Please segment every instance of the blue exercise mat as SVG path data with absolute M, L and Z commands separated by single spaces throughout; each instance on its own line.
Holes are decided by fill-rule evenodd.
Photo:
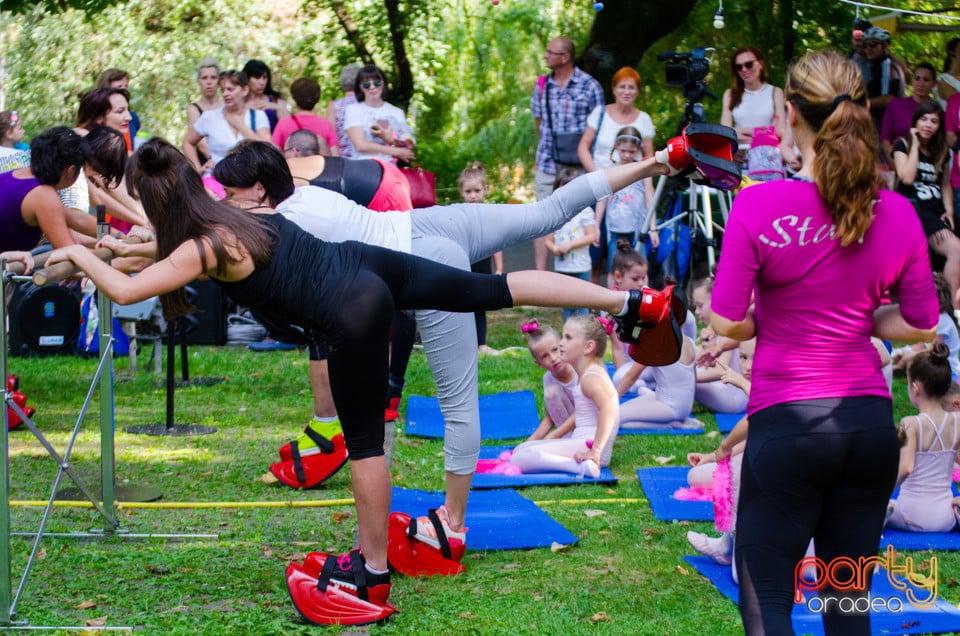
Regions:
M 718 413 L 714 414 L 719 431 L 724 434 L 729 433 L 740 420 L 747 415 L 744 411 L 743 413 L 726 414 L 722 413 Z
M 608 468 L 602 468 L 599 477 L 595 479 L 587 476 L 582 477 L 564 472 L 556 472 L 512 475 L 485 473 L 474 473 L 470 488 L 478 490 L 504 488 L 514 488 L 534 486 L 547 486 L 558 485 L 562 486 L 584 484 L 617 484 L 617 479 Z M 479 459 L 497 459 L 502 452 L 512 450 L 513 446 L 483 446 L 480 451 Z
M 661 521 L 681 520 L 702 521 L 712 521 L 714 517 L 712 501 L 685 501 L 674 499 L 673 495 L 679 488 L 688 487 L 687 478 L 688 467 L 655 467 L 639 469 L 637 474 L 644 492 L 649 502 L 655 518 Z
M 890 528 L 885 528 L 881 536 L 880 547 L 885 548 L 890 544 L 898 550 L 934 550 L 955 551 L 960 550 L 960 532 L 955 531 L 938 533 L 934 532 L 909 532 L 897 530 Z
M 527 437 L 535 431 L 540 421 L 534 395 L 531 391 L 518 391 L 479 396 L 481 439 L 510 439 Z M 445 423 L 436 397 L 410 395 L 407 402 L 405 431 L 407 435 L 434 438 L 443 438 Z
M 467 540 L 468 549 L 477 551 L 525 549 L 549 547 L 555 542 L 566 545 L 578 543 L 578 539 L 534 503 L 512 490 L 503 490 L 474 492 L 470 494 L 465 523 L 468 529 Z M 444 503 L 444 493 L 393 487 L 392 492 L 391 512 L 403 512 L 413 517 L 425 516 L 429 508 L 437 508 Z
M 873 634 L 900 634 L 939 633 L 960 631 L 960 611 L 942 599 L 925 608 L 914 607 L 907 599 L 904 590 L 897 589 L 890 583 L 886 569 L 878 568 L 871 587 L 871 598 L 899 599 L 903 612 L 885 610 L 871 614 L 871 630 Z M 726 597 L 735 603 L 738 603 L 738 586 L 733 582 L 730 565 L 719 565 L 706 556 L 688 556 L 683 559 L 710 581 Z M 793 606 L 792 619 L 794 631 L 799 634 L 823 634 L 821 614 L 814 613 L 802 603 Z M 930 591 L 910 585 L 919 600 L 929 599 Z
M 702 426 L 697 428 L 674 428 L 670 426 L 662 426 L 664 427 L 652 428 L 632 429 L 620 427 L 618 431 L 618 436 L 623 435 L 679 435 L 683 436 L 688 435 L 699 435 L 704 433 L 704 429 Z

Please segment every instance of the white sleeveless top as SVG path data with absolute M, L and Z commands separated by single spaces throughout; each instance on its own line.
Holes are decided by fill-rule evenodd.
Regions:
M 745 90 L 740 104 L 731 110 L 734 126 L 752 128 L 773 125 L 775 113 L 774 106 L 774 86 L 766 82 L 760 89 L 755 91 Z

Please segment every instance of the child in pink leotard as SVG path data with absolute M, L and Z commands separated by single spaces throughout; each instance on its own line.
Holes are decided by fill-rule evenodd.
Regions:
M 903 418 L 900 425 L 905 441 L 901 449 L 898 478 L 900 489 L 899 497 L 889 502 L 886 525 L 900 530 L 923 532 L 947 532 L 956 528 L 960 519 L 958 512 L 960 498 L 954 497 L 951 485 L 953 468 L 960 444 L 960 419 L 955 412 L 944 411 L 943 404 L 951 388 L 951 372 L 948 360 L 949 350 L 944 343 L 936 343 L 930 350 L 918 353 L 910 360 L 907 370 L 908 389 L 911 402 L 919 411 L 918 415 Z
M 517 447 L 512 454 L 511 463 L 525 473 L 562 471 L 595 478 L 599 476 L 601 467 L 609 465 L 619 420 L 619 402 L 617 393 L 603 363 L 607 334 L 604 326 L 593 316 L 574 316 L 564 324 L 561 349 L 565 358 L 576 370 L 580 380 L 575 393 L 575 426 L 569 439 L 558 439 L 527 441 Z
M 560 337 L 550 325 L 540 326 L 535 320 L 521 325 L 521 331 L 526 336 L 529 350 L 537 365 L 547 370 L 543 377 L 543 396 L 545 408 L 545 414 L 539 425 L 528 440 L 534 440 L 569 437 L 574 425 L 574 396 L 578 379 L 576 371 L 564 358 L 560 349 Z

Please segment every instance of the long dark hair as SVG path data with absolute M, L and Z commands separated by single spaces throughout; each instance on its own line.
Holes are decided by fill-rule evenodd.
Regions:
M 730 68 L 732 76 L 733 84 L 731 88 L 731 95 L 730 106 L 731 110 L 740 105 L 745 91 L 745 85 L 736 68 L 736 60 L 738 56 L 744 53 L 752 53 L 761 65 L 761 70 L 759 75 L 759 79 L 762 84 L 766 83 L 768 78 L 765 60 L 763 53 L 755 47 L 751 46 L 745 46 L 739 48 L 734 51 L 730 59 Z
M 911 128 L 915 127 L 920 118 L 930 113 L 938 116 L 940 123 L 936 132 L 926 143 L 921 145 L 925 152 L 932 160 L 937 169 L 940 170 L 944 161 L 948 156 L 948 149 L 946 141 L 945 120 L 944 112 L 937 100 L 932 99 L 917 105 L 911 120 Z M 912 146 L 913 141 L 912 135 L 906 139 L 908 153 Z
M 263 61 L 252 59 L 247 61 L 242 70 L 246 74 L 248 78 L 254 77 L 258 78 L 266 76 L 267 80 L 266 85 L 264 90 L 264 94 L 275 99 L 279 99 L 282 97 L 281 93 L 272 87 L 272 74 L 269 68 Z
M 179 150 L 163 139 L 154 137 L 141 147 L 132 158 L 129 177 L 139 196 L 147 216 L 157 233 L 157 259 L 165 258 L 187 240 L 193 240 L 200 252 L 202 265 L 205 271 L 209 267 L 205 256 L 204 239 L 210 243 L 216 259 L 216 275 L 225 275 L 228 263 L 238 263 L 242 258 L 231 255 L 230 250 L 236 253 L 248 252 L 257 268 L 267 265 L 272 257 L 275 246 L 276 236 L 252 214 L 237 209 L 213 199 L 206 193 L 200 176 Z M 193 311 L 184 290 L 180 289 L 160 297 L 165 316 L 170 318 Z

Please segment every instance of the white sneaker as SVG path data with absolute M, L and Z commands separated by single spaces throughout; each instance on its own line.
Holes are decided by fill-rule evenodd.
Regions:
M 718 538 L 712 538 L 703 533 L 689 531 L 687 534 L 687 539 L 691 546 L 699 553 L 709 557 L 719 564 L 724 565 L 729 565 L 732 563 L 731 542 L 728 534 L 724 534 Z
M 437 536 L 436 529 L 428 516 L 422 516 L 417 518 L 417 527 L 416 538 L 426 544 L 430 545 L 437 549 L 441 548 Z M 458 543 L 465 545 L 465 540 L 467 530 L 466 526 L 459 532 L 451 530 L 449 523 L 449 515 L 444 505 L 442 505 L 435 511 L 441 523 L 442 528 L 450 544 Z
M 596 480 L 600 475 L 600 469 L 597 463 L 590 459 L 581 462 L 582 477 L 583 476 L 589 477 Z

